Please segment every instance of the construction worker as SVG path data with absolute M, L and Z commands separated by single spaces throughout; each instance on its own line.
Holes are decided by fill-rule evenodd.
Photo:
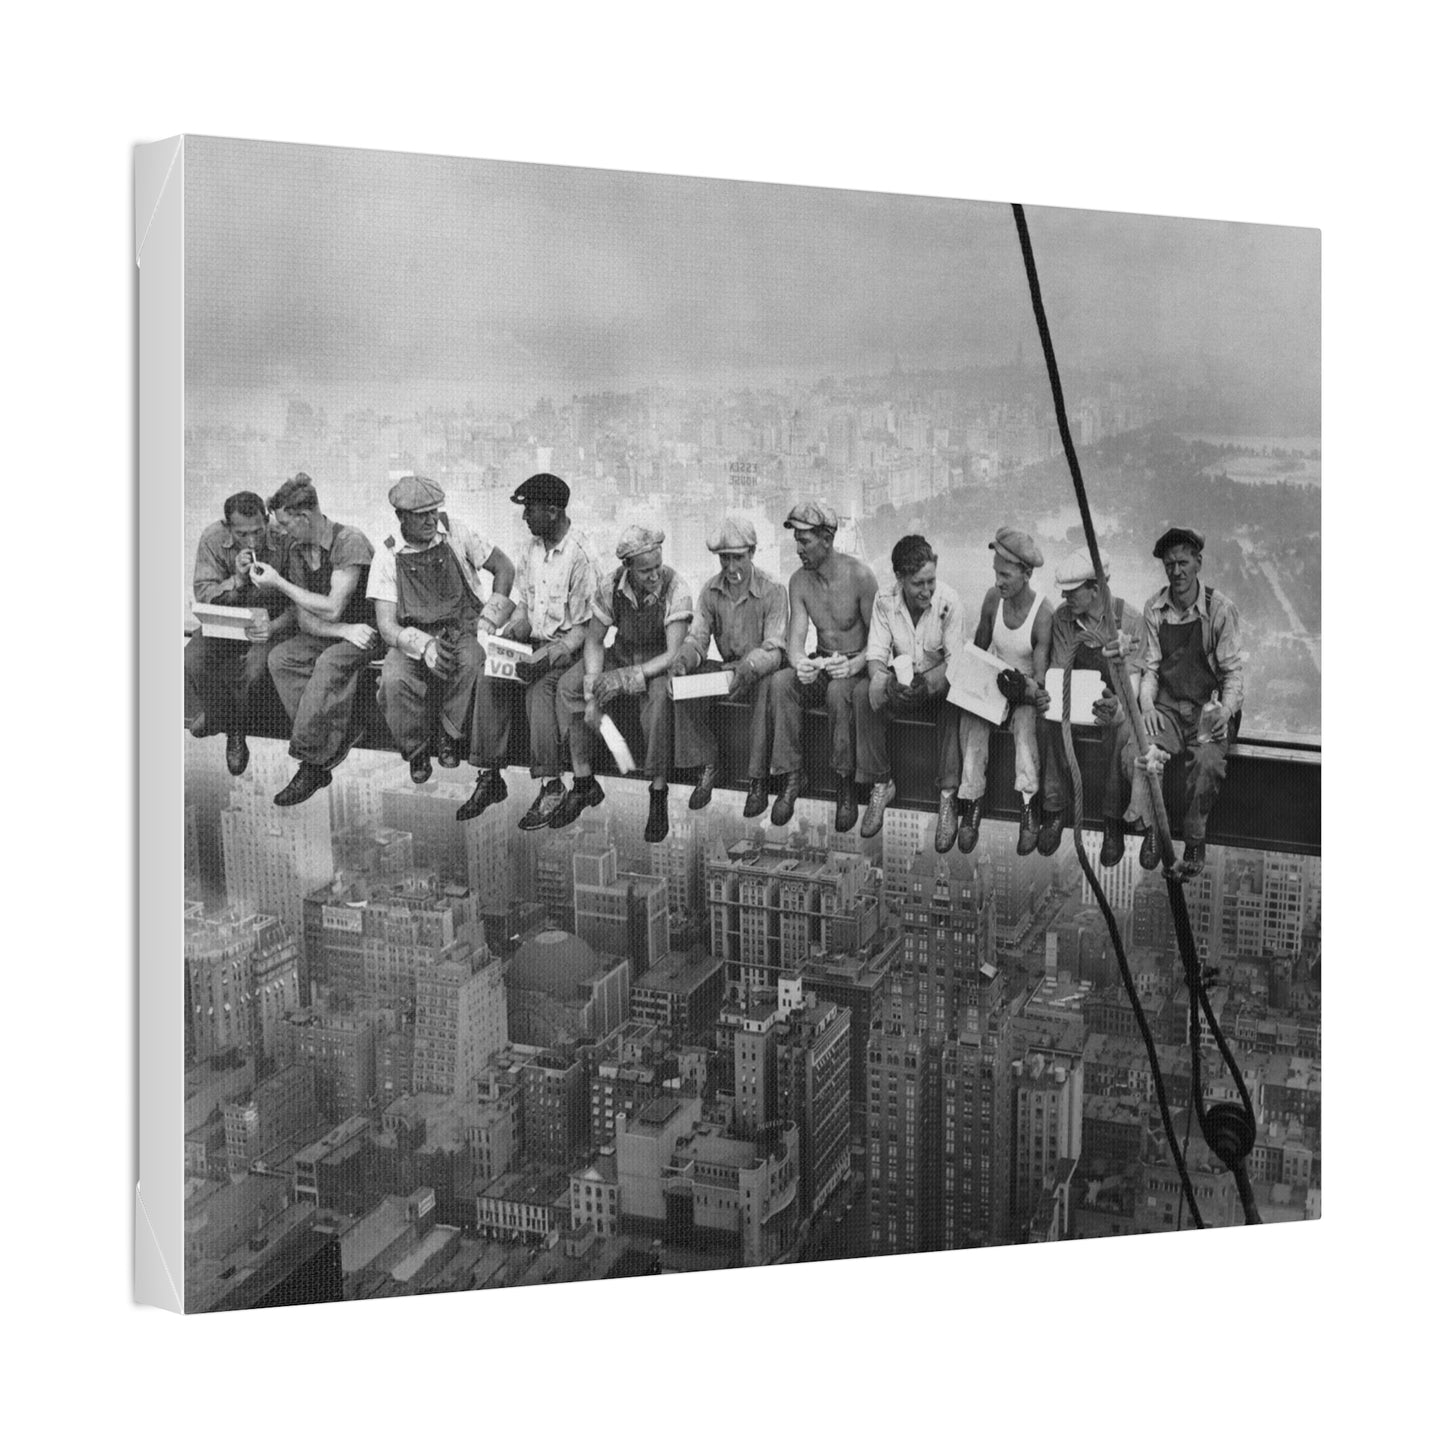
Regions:
M 1033 853 L 1040 833 L 1036 797 L 1040 777 L 1035 725 L 1038 711 L 1048 706 L 1044 688 L 1052 613 L 1051 605 L 1031 588 L 1032 573 L 1044 560 L 1031 535 L 1004 525 L 988 545 L 993 552 L 994 585 L 986 592 L 973 642 L 978 647 L 1004 660 L 1009 668 L 999 679 L 1011 704 L 1010 726 L 1015 746 L 1015 786 L 1022 798 L 1017 854 Z M 961 724 L 962 772 L 958 845 L 962 852 L 971 852 L 978 840 L 992 722 L 965 710 Z
M 431 479 L 409 475 L 392 486 L 387 498 L 397 515 L 401 537 L 387 536 L 370 569 L 367 594 L 374 604 L 377 628 L 389 649 L 382 666 L 380 692 L 383 715 L 416 784 L 425 783 L 432 774 L 433 710 L 440 713 L 434 741 L 439 764 L 455 768 L 464 749 L 480 771 L 473 795 L 456 813 L 461 822 L 476 816 L 508 794 L 503 776 L 510 733 L 510 711 L 504 689 L 510 685 L 486 676 L 483 638 L 507 621 L 515 607 L 509 596 L 515 571 L 505 552 L 441 511 L 445 491 Z M 492 590 L 483 603 L 480 573 L 490 573 Z
M 1240 623 L 1236 605 L 1221 593 L 1199 583 L 1205 539 L 1196 529 L 1170 525 L 1156 541 L 1152 554 L 1162 562 L 1168 584 L 1147 601 L 1143 614 L 1145 643 L 1139 705 L 1147 744 L 1172 757 L 1185 758 L 1184 856 L 1179 866 L 1180 876 L 1193 876 L 1203 870 L 1207 817 L 1226 776 L 1227 750 L 1238 730 L 1244 692 Z M 1144 869 L 1156 868 L 1161 854 L 1156 830 L 1146 819 L 1152 816 L 1145 803 L 1146 781 L 1138 772 L 1139 749 L 1130 735 L 1122 749 L 1121 766 L 1134 787 L 1127 817 L 1147 821 L 1139 858 Z
M 1092 672 L 1110 681 L 1109 659 L 1123 655 L 1136 684 L 1143 657 L 1144 627 L 1142 615 L 1120 597 L 1113 598 L 1117 639 L 1105 644 L 1103 593 L 1088 549 L 1080 547 L 1063 560 L 1054 574 L 1063 599 L 1054 613 L 1050 631 L 1048 669 L 1072 668 L 1075 674 Z M 1101 728 L 1105 757 L 1102 792 L 1103 836 L 1099 862 L 1105 867 L 1116 866 L 1124 852 L 1124 805 L 1121 763 L 1123 744 L 1130 731 L 1125 705 L 1108 687 L 1093 708 L 1093 720 Z M 1037 852 L 1046 857 L 1057 851 L 1066 821 L 1071 788 L 1060 724 L 1039 720 L 1043 733 L 1042 817 Z M 1108 582 L 1110 563 L 1107 553 L 1100 552 L 1104 581 Z
M 358 685 L 369 663 L 381 657 L 382 649 L 366 591 L 373 546 L 359 529 L 333 521 L 321 512 L 315 487 L 306 473 L 288 479 L 271 499 L 271 509 L 291 540 L 285 576 L 263 560 L 254 563 L 250 575 L 259 588 L 279 591 L 294 605 L 299 631 L 272 649 L 267 663 L 277 691 L 292 723 L 290 754 L 299 764 L 296 774 L 274 798 L 277 806 L 295 806 L 330 784 L 332 773 L 356 741 L 352 712 Z
M 937 554 L 923 536 L 909 534 L 898 541 L 891 552 L 894 583 L 878 590 L 874 602 L 868 645 L 868 703 L 873 711 L 889 716 L 912 717 L 932 723 L 939 758 L 935 783 L 939 791 L 938 821 L 935 832 L 935 850 L 945 854 L 955 843 L 959 823 L 957 791 L 961 780 L 960 726 L 962 711 L 947 701 L 948 665 L 963 643 L 963 612 L 957 592 L 937 579 Z M 882 789 L 876 783 L 860 832 L 871 838 L 882 828 L 886 804 L 895 796 L 885 738 L 880 755 L 861 758 L 861 771 L 885 773 Z M 859 730 L 860 748 L 874 746 L 876 730 Z
M 537 473 L 525 480 L 510 499 L 523 508 L 523 520 L 532 538 L 519 561 L 514 590 L 516 610 L 498 635 L 532 643 L 532 656 L 516 664 L 517 677 L 525 683 L 532 776 L 543 784 L 518 826 L 526 831 L 547 827 L 565 795 L 563 781 L 563 739 L 570 721 L 559 703 L 558 690 L 563 675 L 579 657 L 586 637 L 601 569 L 595 548 L 587 534 L 574 526 L 568 513 L 571 493 L 566 481 L 550 473 Z
M 250 762 L 246 729 L 257 690 L 267 676 L 268 657 L 273 647 L 296 627 L 290 602 L 279 591 L 258 589 L 251 576 L 252 565 L 261 561 L 284 572 L 289 541 L 283 529 L 270 524 L 266 505 L 259 495 L 246 490 L 225 499 L 222 520 L 207 526 L 198 543 L 193 576 L 193 595 L 196 602 L 244 608 L 265 608 L 266 616 L 249 624 L 245 641 L 204 636 L 200 629 L 193 633 L 183 651 L 187 726 L 196 738 L 225 733 L 227 767 L 232 776 L 242 776 Z
M 673 676 L 723 669 L 733 672 L 727 698 L 748 702 L 748 786 L 742 815 L 751 819 L 766 810 L 773 724 L 772 693 L 767 681 L 782 667 L 788 620 L 788 591 L 754 563 L 758 537 L 751 521 L 730 515 L 706 537 L 706 547 L 717 557 L 720 569 L 701 589 L 688 635 L 669 669 Z M 711 716 L 710 697 L 674 702 L 677 762 L 680 768 L 701 768 L 689 800 L 689 809 L 700 810 L 710 802 L 717 777 L 718 747 Z M 715 645 L 721 661 L 713 662 L 708 656 L 710 644 Z
M 633 524 L 622 533 L 614 549 L 620 564 L 597 588 L 582 657 L 566 672 L 558 689 L 558 706 L 568 719 L 574 783 L 549 823 L 559 829 L 575 821 L 582 811 L 601 802 L 605 794 L 592 771 L 597 724 L 602 711 L 622 695 L 637 697 L 645 748 L 640 772 L 649 779 L 649 813 L 643 841 L 660 842 L 668 835 L 668 779 L 673 763 L 673 710 L 668 688 L 668 672 L 686 635 L 694 610 L 687 582 L 662 562 L 663 531 Z M 615 627 L 613 646 L 604 648 L 607 632 Z
M 887 778 L 876 775 L 877 759 L 884 754 L 884 722 L 867 704 L 867 641 L 877 583 L 873 572 L 858 559 L 834 550 L 839 518 L 831 506 L 820 500 L 794 505 L 783 522 L 793 532 L 800 564 L 789 581 L 790 620 L 787 641 L 787 666 L 771 676 L 775 718 L 773 764 L 787 776 L 770 817 L 775 826 L 787 825 L 807 781 L 803 770 L 802 731 L 804 709 L 826 702 L 831 739 L 831 760 L 836 782 L 835 830 L 848 833 L 858 819 L 858 785 L 888 790 Z M 810 655 L 806 650 L 809 624 L 816 630 L 817 651 Z M 864 733 L 870 735 L 860 749 L 858 738 Z

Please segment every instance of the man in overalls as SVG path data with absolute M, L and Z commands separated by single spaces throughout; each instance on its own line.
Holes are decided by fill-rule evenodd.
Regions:
M 727 698 L 749 702 L 748 787 L 743 812 L 745 819 L 759 816 L 767 807 L 773 725 L 772 696 L 767 680 L 782 666 L 789 613 L 786 588 L 754 564 L 758 536 L 751 520 L 729 515 L 707 536 L 706 547 L 716 555 L 721 570 L 702 587 L 688 635 L 669 669 L 672 676 L 723 669 L 733 672 Z M 688 805 L 694 811 L 708 806 L 717 779 L 718 745 L 711 719 L 711 697 L 674 702 L 676 762 L 680 768 L 701 768 Z M 709 644 L 716 644 L 721 661 L 709 661 Z
M 1042 683 L 1046 673 L 1052 613 L 1051 605 L 1031 588 L 1032 573 L 1044 560 L 1031 535 L 1005 525 L 988 545 L 994 553 L 995 584 L 985 594 L 973 645 L 1004 660 L 1013 676 L 1012 713 L 1008 720 L 1014 739 L 1016 788 L 1022 799 L 1017 851 L 1020 856 L 1034 852 L 1039 838 L 1037 713 L 1048 706 Z M 968 854 L 977 845 L 993 723 L 965 710 L 960 722 L 961 767 L 959 849 Z
M 1062 593 L 1062 605 L 1054 612 L 1050 635 L 1048 669 L 1072 668 L 1074 674 L 1093 672 L 1109 682 L 1109 657 L 1125 656 L 1131 677 L 1136 679 L 1142 666 L 1144 627 L 1141 613 L 1117 596 L 1113 600 L 1118 640 L 1105 645 L 1103 596 L 1089 551 L 1081 547 L 1070 554 L 1056 570 L 1056 582 Z M 1121 766 L 1122 747 L 1130 732 L 1125 705 L 1107 688 L 1093 709 L 1094 723 L 1100 727 L 1106 758 L 1102 781 L 1103 840 L 1099 860 L 1103 867 L 1114 867 L 1124 855 L 1124 799 Z M 1039 718 L 1037 725 L 1043 729 L 1043 812 L 1037 848 L 1040 855 L 1051 856 L 1058 848 L 1068 812 L 1071 784 L 1062 738 L 1062 725 Z M 1105 582 L 1111 573 L 1108 555 L 1100 551 Z
M 559 705 L 567 717 L 575 783 L 549 821 L 554 829 L 570 825 L 583 810 L 602 801 L 604 794 L 592 771 L 596 726 L 602 710 L 621 695 L 637 697 L 644 743 L 641 773 L 649 779 L 649 814 L 643 841 L 660 842 L 668 836 L 668 777 L 673 765 L 673 707 L 668 687 L 669 670 L 685 638 L 694 610 L 688 585 L 662 559 L 663 532 L 634 524 L 623 532 L 614 549 L 621 565 L 598 586 L 581 660 L 570 668 L 559 685 Z M 613 646 L 604 649 L 606 632 L 615 626 Z
M 279 590 L 295 607 L 299 632 L 271 650 L 267 666 L 292 724 L 290 754 L 300 762 L 295 776 L 273 799 L 278 806 L 295 806 L 330 784 L 332 773 L 356 740 L 352 714 L 358 686 L 370 662 L 380 656 L 381 648 L 366 590 L 373 546 L 359 529 L 333 521 L 320 512 L 316 490 L 309 477 L 301 472 L 283 484 L 271 500 L 271 509 L 291 541 L 286 576 L 267 563 L 256 561 L 250 575 L 259 588 Z
M 193 594 L 196 602 L 246 608 L 264 608 L 267 617 L 248 626 L 246 641 L 205 637 L 199 629 L 190 638 L 183 654 L 187 727 L 198 738 L 225 732 L 227 768 L 233 776 L 242 776 L 250 762 L 246 731 L 255 692 L 266 677 L 269 652 L 295 625 L 288 599 L 278 592 L 260 590 L 251 578 L 251 568 L 259 560 L 284 572 L 289 542 L 283 530 L 268 524 L 268 513 L 261 496 L 245 490 L 226 499 L 222 521 L 213 523 L 204 530 L 198 545 L 193 576 Z
M 1184 855 L 1178 870 L 1182 878 L 1196 875 L 1204 868 L 1207 817 L 1225 778 L 1227 750 L 1237 732 L 1244 693 L 1239 617 L 1236 606 L 1219 592 L 1198 584 L 1205 538 L 1192 528 L 1170 526 L 1157 541 L 1152 552 L 1163 564 L 1169 584 L 1147 601 L 1144 611 L 1145 647 L 1139 703 L 1147 741 L 1172 757 L 1183 755 L 1185 765 Z M 1134 785 L 1128 817 L 1147 819 L 1150 815 L 1143 798 L 1148 786 L 1136 767 L 1140 752 L 1131 736 L 1122 750 L 1122 768 Z M 1142 867 L 1156 868 L 1160 855 L 1156 829 L 1147 825 L 1139 857 Z
M 456 811 L 459 821 L 469 820 L 508 795 L 501 769 L 505 766 L 510 732 L 510 709 L 502 689 L 508 685 L 485 675 L 485 650 L 479 639 L 500 627 L 512 614 L 513 565 L 505 553 L 441 511 L 444 490 L 430 479 L 414 476 L 401 479 L 387 494 L 399 520 L 401 543 L 388 536 L 371 569 L 367 593 L 375 605 L 377 626 L 389 650 L 381 668 L 380 697 L 384 718 L 418 786 L 431 777 L 432 702 L 440 715 L 435 741 L 438 762 L 447 769 L 457 766 L 463 738 L 469 738 L 468 758 L 480 770 L 473 796 Z M 491 573 L 491 592 L 483 603 L 480 572 Z

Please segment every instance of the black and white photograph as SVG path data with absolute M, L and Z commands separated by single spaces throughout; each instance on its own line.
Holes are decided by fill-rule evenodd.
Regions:
M 180 205 L 184 511 L 156 545 L 184 796 L 159 825 L 183 852 L 175 1008 L 182 1246 L 176 1303 L 188 1313 L 596 1282 L 734 1269 L 1270 1225 L 1313 1228 L 1323 1211 L 1321 796 L 1321 232 L 1303 227 L 189 136 L 142 149 L 137 170 Z M 1165 1274 L 1177 1244 L 1148 1240 Z

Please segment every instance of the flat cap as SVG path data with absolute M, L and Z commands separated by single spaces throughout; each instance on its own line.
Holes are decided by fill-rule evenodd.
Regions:
M 443 502 L 446 494 L 439 485 L 427 478 L 413 475 L 401 479 L 388 491 L 388 502 L 397 511 L 419 512 L 437 509 Z
M 661 530 L 634 524 L 627 527 L 620 536 L 616 544 L 615 553 L 620 560 L 625 561 L 661 546 L 665 538 L 665 533 Z
M 714 553 L 726 551 L 732 552 L 753 549 L 757 547 L 757 534 L 753 523 L 746 518 L 728 515 L 708 534 L 705 543 L 708 550 Z
M 1171 523 L 1155 543 L 1152 555 L 1157 559 L 1162 559 L 1166 550 L 1179 545 L 1187 545 L 1202 553 L 1205 543 L 1204 535 L 1191 528 L 1177 526 Z
M 1096 575 L 1091 556 L 1086 546 L 1072 551 L 1059 565 L 1055 574 L 1056 583 L 1061 590 L 1067 592 L 1095 579 Z M 1108 580 L 1110 573 L 1110 559 L 1107 553 L 1100 548 L 1100 560 L 1102 565 L 1104 580 Z
M 819 499 L 796 504 L 789 512 L 783 523 L 785 528 L 810 530 L 820 528 L 826 528 L 836 532 L 838 525 L 837 513 L 825 502 Z
M 1035 569 L 1043 564 L 1044 558 L 1030 535 L 1016 528 L 1002 526 L 996 533 L 995 540 L 988 544 L 990 549 L 994 550 L 1001 556 L 1019 565 Z
M 552 473 L 537 473 L 524 481 L 511 496 L 511 502 L 519 504 L 533 502 L 543 505 L 566 508 L 570 500 L 570 489 L 562 479 Z

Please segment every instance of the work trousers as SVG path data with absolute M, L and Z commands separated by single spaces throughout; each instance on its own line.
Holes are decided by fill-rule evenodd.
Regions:
M 274 645 L 271 641 L 253 642 L 206 637 L 198 630 L 189 639 L 184 651 L 185 714 L 188 721 L 204 716 L 209 730 L 229 734 L 247 732 L 254 692 L 266 678 L 268 656 Z
M 1072 784 L 1063 743 L 1061 724 L 1040 719 L 1039 725 L 1043 730 L 1042 748 L 1043 760 L 1042 799 L 1045 812 L 1060 813 L 1067 811 L 1072 793 Z M 1125 741 L 1130 735 L 1127 715 L 1121 708 L 1113 722 L 1100 726 L 1100 739 L 1105 751 L 1101 806 L 1103 817 L 1108 820 L 1120 820 L 1123 815 L 1123 787 L 1122 754 Z M 1086 777 L 1084 759 L 1080 756 L 1081 777 Z
M 559 777 L 564 769 L 563 740 L 567 732 L 570 720 L 564 709 L 559 686 L 567 669 L 554 667 L 537 679 L 527 684 L 526 707 L 528 721 L 531 777 L 548 779 Z
M 718 746 L 713 724 L 717 697 L 704 697 L 673 703 L 676 762 L 680 769 L 718 764 Z M 774 725 L 773 695 L 769 685 L 772 674 L 762 679 L 756 678 L 733 699 L 749 705 L 747 775 L 749 779 L 767 780 Z M 731 669 L 738 666 L 709 659 L 692 671 L 698 673 Z
M 989 744 L 995 725 L 988 720 L 963 710 L 960 723 L 960 743 L 962 762 L 959 796 L 966 801 L 976 801 L 985 793 Z M 1037 709 L 1029 703 L 1014 706 L 1009 726 L 1014 738 L 1015 762 L 1015 788 L 1026 801 L 1039 791 L 1039 763 L 1037 739 Z
M 854 693 L 854 709 L 866 709 L 881 725 L 876 728 L 858 728 L 859 779 L 872 782 L 890 778 L 893 772 L 887 746 L 887 718 L 897 717 L 931 724 L 935 760 L 934 785 L 938 791 L 956 792 L 960 786 L 962 761 L 960 738 L 961 710 L 940 695 L 905 713 L 896 713 L 888 707 L 873 715 L 866 687 Z
M 510 740 L 511 711 L 503 689 L 515 685 L 484 676 L 485 652 L 475 636 L 463 633 L 456 641 L 458 660 L 456 670 L 445 680 L 437 678 L 421 660 L 409 658 L 397 647 L 389 650 L 381 668 L 380 696 L 384 718 L 404 758 L 430 754 L 433 740 L 432 715 L 434 706 L 449 737 L 469 742 L 468 761 L 479 767 L 504 766 Z
M 1185 701 L 1177 703 L 1159 697 L 1154 704 L 1162 723 L 1159 735 L 1147 741 L 1174 757 L 1182 756 L 1185 765 L 1183 835 L 1186 842 L 1204 842 L 1208 815 L 1217 798 L 1226 775 L 1228 741 L 1198 741 L 1199 705 Z M 1134 765 L 1140 752 L 1131 732 L 1125 738 L 1120 753 L 1122 778 L 1128 779 L 1132 790 L 1127 816 L 1130 821 L 1150 818 L 1147 780 Z M 1231 738 L 1238 724 L 1231 721 Z
M 274 646 L 267 661 L 274 684 L 292 724 L 290 756 L 331 770 L 343 760 L 351 746 L 353 708 L 359 686 L 371 662 L 381 657 L 382 647 L 378 636 L 368 649 L 359 649 L 347 641 L 320 637 L 302 631 Z
M 665 674 L 649 679 L 645 694 L 620 695 L 609 704 L 609 709 L 627 713 L 629 703 L 636 703 L 643 741 L 643 755 L 638 770 L 639 774 L 652 780 L 666 779 L 672 769 L 674 740 L 673 706 Z M 574 767 L 580 762 L 589 767 L 594 759 L 598 736 L 583 720 L 585 705 L 583 690 L 584 663 L 580 660 L 564 673 L 558 691 L 558 712 L 567 718 L 569 743 Z M 624 665 L 609 651 L 604 666 L 610 670 Z
M 886 755 L 886 726 L 882 717 L 872 712 L 867 702 L 868 681 L 867 671 L 838 680 L 822 674 L 806 686 L 800 683 L 794 669 L 785 667 L 769 678 L 773 698 L 774 720 L 773 767 L 782 774 L 803 770 L 802 735 L 804 709 L 826 705 L 831 743 L 830 756 L 832 768 L 839 776 L 870 784 L 889 777 Z

